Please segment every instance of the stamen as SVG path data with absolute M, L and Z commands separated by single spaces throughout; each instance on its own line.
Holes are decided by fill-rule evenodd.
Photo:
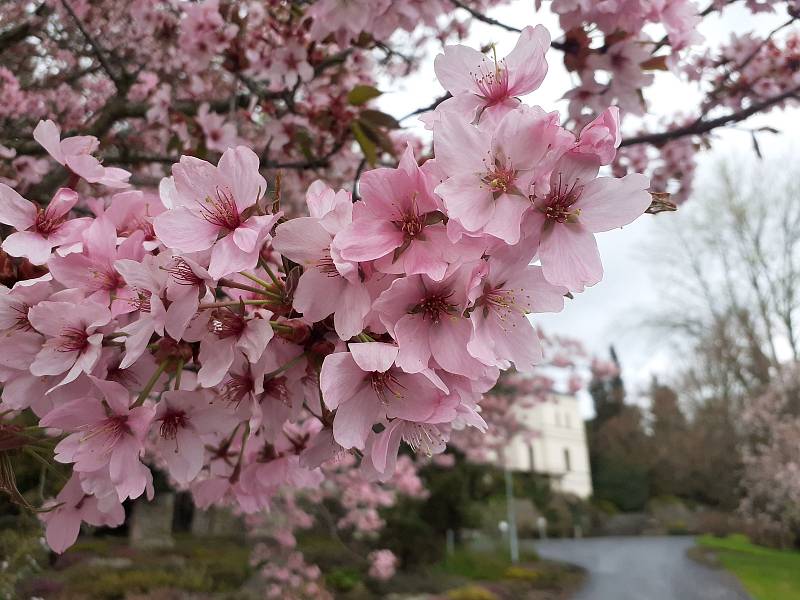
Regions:
M 151 312 L 151 299 L 152 293 L 148 290 L 134 289 L 137 297 L 128 300 L 135 310 L 147 313 Z
M 276 377 L 273 377 L 264 382 L 264 395 L 278 400 L 288 407 L 290 405 L 289 392 L 287 385 L 287 378 L 280 376 Z
M 423 319 L 428 319 L 434 324 L 438 323 L 442 315 L 448 314 L 449 315 L 456 314 L 457 306 L 446 301 L 453 295 L 452 291 L 446 294 L 438 294 L 434 293 L 420 300 L 418 304 L 411 310 L 411 314 L 422 314 Z
M 103 452 L 109 452 L 121 438 L 125 434 L 129 432 L 127 421 L 127 415 L 113 415 L 101 421 L 94 427 L 88 428 L 87 434 L 79 439 L 82 443 L 97 437 L 105 437 Z
M 429 457 L 440 450 L 446 442 L 445 438 L 435 425 L 419 423 L 409 423 L 405 428 L 403 435 L 404 441 L 411 447 L 413 451 L 422 453 Z
M 227 190 L 223 190 L 218 187 L 216 190 L 216 198 L 206 197 L 203 202 L 198 202 L 201 212 L 201 216 L 208 222 L 228 231 L 233 231 L 241 225 L 242 221 L 232 193 Z
M 230 337 L 238 337 L 245 330 L 245 320 L 243 316 L 235 312 L 229 308 L 214 309 L 208 324 L 208 330 L 217 335 L 221 340 Z
M 488 65 L 486 61 L 482 64 L 478 73 L 470 73 L 478 88 L 480 97 L 485 100 L 487 106 L 492 106 L 506 100 L 509 96 L 509 75 L 507 67 L 503 61 L 497 61 L 496 56 L 493 65 Z
M 320 272 L 329 277 L 339 277 L 340 275 L 334 263 L 329 250 L 325 250 L 323 256 L 317 261 L 316 265 Z
M 88 333 L 83 329 L 75 327 L 67 327 L 62 329 L 59 335 L 60 342 L 57 348 L 58 352 L 81 352 L 88 347 Z
M 18 305 L 11 305 L 10 309 L 19 314 L 15 318 L 14 324 L 10 330 L 29 331 L 34 331 L 34 329 L 30 323 L 28 317 L 28 311 L 30 307 L 27 303 L 22 303 Z
M 203 282 L 202 278 L 195 273 L 187 261 L 181 257 L 176 257 L 174 263 L 170 267 L 165 270 L 172 276 L 176 283 L 180 285 L 201 286 Z
M 370 383 L 373 390 L 380 400 L 384 405 L 388 404 L 387 395 L 387 391 L 395 398 L 403 398 L 402 390 L 406 389 L 399 382 L 397 378 L 391 371 L 384 372 L 372 372 L 370 376 Z
M 168 409 L 165 413 L 161 420 L 161 425 L 159 431 L 161 437 L 170 440 L 176 439 L 178 430 L 187 426 L 188 424 L 188 419 L 184 410 L 180 410 Z
M 561 174 L 559 174 L 558 183 L 555 188 L 545 197 L 543 211 L 548 220 L 560 223 L 570 222 L 574 222 L 580 214 L 580 209 L 576 209 L 570 210 L 573 204 L 580 198 L 583 188 L 579 180 L 574 181 L 570 187 L 562 183 Z
M 44 209 L 40 208 L 38 209 L 33 229 L 37 232 L 46 237 L 51 234 L 57 231 L 67 218 L 67 214 L 57 217 L 53 216 L 49 206 Z
M 238 407 L 242 400 L 249 394 L 253 392 L 254 387 L 254 383 L 252 379 L 249 375 L 241 374 L 232 374 L 228 380 L 224 382 L 219 393 L 219 398 L 226 403 L 234 405 Z
M 125 282 L 121 275 L 109 265 L 105 269 L 97 267 L 92 267 L 88 269 L 92 277 L 91 290 L 98 290 L 114 291 L 125 286 Z

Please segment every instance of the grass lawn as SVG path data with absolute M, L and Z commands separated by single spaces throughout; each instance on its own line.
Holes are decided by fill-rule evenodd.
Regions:
M 749 542 L 744 535 L 736 535 L 720 538 L 708 535 L 698 538 L 698 543 L 701 547 L 713 550 L 722 565 L 737 576 L 747 591 L 757 600 L 800 600 L 800 552 L 775 550 L 755 545 Z

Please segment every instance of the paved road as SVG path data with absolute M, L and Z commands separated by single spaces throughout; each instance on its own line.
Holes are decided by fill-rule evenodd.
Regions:
M 578 540 L 549 540 L 535 543 L 535 547 L 541 557 L 577 564 L 588 570 L 588 578 L 584 587 L 579 591 L 573 600 L 751 600 L 736 580 L 725 571 L 712 569 L 699 564 L 686 557 L 686 550 L 694 544 L 693 537 L 613 537 Z M 524 545 L 534 543 L 527 540 Z

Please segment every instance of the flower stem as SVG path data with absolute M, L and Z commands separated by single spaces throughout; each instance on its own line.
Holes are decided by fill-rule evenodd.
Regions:
M 184 360 L 180 359 L 177 365 L 174 384 L 174 390 L 179 390 L 181 381 L 182 372 L 184 365 Z
M 278 368 L 264 375 L 264 380 L 267 381 L 292 367 L 293 366 L 306 356 L 305 352 L 290 360 L 285 364 Z
M 136 401 L 134 403 L 133 407 L 141 406 L 147 398 L 160 377 L 164 372 L 167 366 L 167 361 L 160 363 L 158 367 L 146 384 L 138 396 Z
M 266 289 L 256 287 L 243 284 L 227 279 L 222 279 L 218 280 L 218 285 L 224 287 L 239 289 L 262 295 L 268 295 L 277 296 L 277 294 Z
M 242 304 L 247 305 L 261 305 L 274 303 L 272 300 L 236 300 L 234 301 L 225 301 L 202 304 L 200 304 L 198 308 L 199 310 L 215 308 L 238 306 Z
M 243 271 L 239 273 L 245 277 L 256 283 L 268 289 L 275 287 L 270 283 L 252 274 Z
M 259 257 L 259 264 L 268 274 L 274 285 L 279 288 L 283 288 L 283 283 L 277 277 L 268 264 L 262 257 Z

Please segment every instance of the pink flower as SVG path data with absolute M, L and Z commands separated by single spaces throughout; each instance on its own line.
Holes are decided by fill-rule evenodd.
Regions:
M 63 385 L 72 381 L 82 373 L 89 374 L 100 356 L 103 335 L 98 329 L 111 321 L 111 315 L 107 307 L 91 302 L 78 303 L 58 301 L 44 301 L 28 310 L 28 318 L 33 328 L 48 337 L 30 367 L 31 373 L 35 376 L 67 374 L 58 385 Z
M 204 463 L 204 436 L 213 433 L 228 435 L 236 422 L 235 416 L 218 404 L 212 404 L 204 391 L 169 391 L 162 394 L 156 409 L 154 423 L 159 425 L 158 438 L 155 444 L 156 451 L 165 460 L 170 476 L 180 484 L 185 485 L 196 478 Z
M 158 196 L 151 192 L 146 193 L 136 190 L 131 190 L 118 193 L 113 196 L 109 205 L 104 212 L 104 216 L 111 220 L 120 236 L 128 238 L 140 230 L 144 235 L 143 246 L 146 251 L 152 251 L 161 245 L 156 238 L 152 223 L 153 218 L 165 210 Z
M 383 581 L 387 580 L 393 577 L 396 571 L 398 560 L 394 553 L 391 550 L 384 549 L 371 552 L 367 557 L 370 563 L 369 574 L 370 577 Z
M 138 312 L 138 318 L 119 330 L 127 334 L 124 339 L 126 353 L 118 368 L 124 369 L 132 365 L 144 352 L 153 334 L 164 335 L 166 311 L 162 297 L 166 287 L 167 274 L 163 266 L 164 262 L 170 260 L 170 256 L 158 255 L 160 256 L 146 255 L 141 262 L 125 259 L 115 261 L 114 266 L 131 289 L 133 297 L 130 301 L 132 305 Z
M 142 243 L 144 235 L 140 230 L 124 240 L 117 246 L 118 239 L 116 230 L 110 218 L 101 214 L 82 234 L 83 246 L 81 252 L 73 252 L 64 256 L 53 255 L 48 262 L 48 266 L 55 280 L 67 287 L 82 290 L 90 300 L 107 306 L 112 304 L 112 297 L 118 300 L 110 307 L 114 316 L 128 312 L 136 307 L 130 301 L 136 297 L 126 286 L 125 280 L 114 267 L 114 262 L 119 259 L 141 260 L 144 254 Z
M 545 278 L 554 285 L 564 285 L 572 291 L 582 291 L 584 287 L 594 285 L 602 279 L 603 271 L 594 233 L 610 230 L 630 223 L 643 213 L 651 204 L 651 197 L 647 190 L 650 184 L 648 177 L 637 173 L 630 174 L 620 179 L 606 177 L 596 178 L 597 169 L 566 156 L 553 170 L 549 184 L 541 191 L 537 188 L 530 223 L 533 230 L 542 232 L 539 254 Z
M 528 266 L 535 250 L 526 249 L 523 242 L 516 246 L 504 248 L 492 255 L 492 260 L 488 262 L 488 273 L 471 292 L 475 307 L 470 316 L 474 329 L 473 336 L 467 347 L 471 354 L 486 364 L 506 369 L 512 361 L 517 371 L 531 371 L 542 359 L 542 351 L 538 336 L 527 315 L 533 312 L 557 312 L 563 309 L 566 288 L 550 284 L 544 278 L 541 267 Z
M 320 387 L 325 404 L 331 410 L 337 409 L 333 427 L 334 440 L 344 448 L 354 447 L 362 449 L 374 423 L 386 417 L 421 421 L 429 419 L 442 420 L 455 416 L 453 400 L 443 404 L 441 400 L 445 393 L 432 382 L 437 381 L 432 374 L 409 375 L 392 366 L 398 355 L 398 348 L 393 345 L 375 342 L 349 344 L 349 352 L 334 353 L 325 357 L 320 376 Z
M 99 160 L 92 155 L 100 145 L 97 138 L 93 136 L 77 136 L 61 139 L 61 133 L 59 127 L 51 120 L 39 121 L 33 132 L 34 139 L 60 164 L 66 167 L 90 183 L 100 183 L 108 187 L 123 188 L 128 186 L 127 180 L 130 176 L 130 172 L 114 167 L 103 167 Z
M 34 280 L 28 280 L 17 282 L 11 290 L 0 286 L 0 332 L 29 331 L 33 329 L 28 319 L 28 310 L 40 302 L 49 298 L 53 291 L 50 275 L 46 275 L 41 278 Z
M 362 464 L 362 470 L 367 478 L 387 481 L 392 477 L 395 471 L 400 445 L 404 440 L 414 452 L 419 452 L 427 456 L 432 456 L 444 452 L 449 435 L 448 428 L 438 424 L 422 422 L 408 421 L 399 418 L 393 420 L 378 434 L 371 433 L 365 453 L 368 458 Z
M 384 325 L 398 343 L 399 349 L 397 364 L 406 372 L 417 373 L 433 367 L 434 363 L 449 372 L 476 378 L 483 372 L 484 366 L 467 352 L 467 347 L 472 335 L 472 326 L 468 317 L 463 316 L 467 306 L 467 290 L 472 287 L 476 266 L 464 265 L 455 273 L 441 282 L 435 282 L 423 274 L 397 279 L 375 302 L 373 307 Z
M 96 497 L 85 492 L 82 487 L 79 474 L 75 471 L 56 498 L 54 505 L 50 510 L 40 513 L 40 517 L 46 526 L 45 538 L 50 549 L 60 554 L 75 543 L 79 534 L 81 523 L 86 522 L 95 526 L 117 527 L 123 523 L 125 518 L 125 512 L 121 502 L 103 503 Z
M 411 275 L 424 273 L 435 280 L 442 280 L 448 268 L 447 254 L 450 244 L 447 239 L 442 214 L 423 173 L 418 166 L 409 145 L 402 158 L 398 169 L 381 168 L 365 172 L 358 185 L 363 199 L 353 208 L 355 217 L 352 223 L 337 234 L 334 245 L 344 259 L 361 262 L 385 258 L 376 265 L 381 271 Z
M 520 240 L 520 225 L 524 214 L 531 206 L 528 196 L 530 186 L 534 179 L 548 173 L 554 162 L 572 144 L 573 136 L 558 126 L 558 113 L 545 114 L 542 110 L 522 106 L 505 115 L 492 136 L 445 113 L 433 133 L 437 166 L 449 177 L 434 190 L 442 197 L 450 217 L 456 220 L 469 232 L 480 232 L 498 237 L 510 245 Z
M 212 279 L 205 268 L 190 258 L 181 256 L 173 256 L 171 260 L 167 263 L 166 270 L 169 275 L 166 289 L 166 293 L 169 304 L 166 315 L 165 326 L 167 332 L 174 340 L 181 340 L 192 319 L 197 313 L 201 298 L 205 297 L 214 298 L 210 291 L 216 287 L 216 281 Z
M 607 165 L 614 161 L 616 150 L 621 142 L 621 136 L 619 118 L 619 108 L 611 106 L 583 128 L 575 145 L 569 152 L 575 158 L 581 158 L 591 161 L 595 161 L 600 165 Z
M 236 146 L 238 137 L 235 123 L 226 123 L 224 117 L 217 113 L 210 112 L 208 103 L 203 103 L 200 107 L 197 114 L 196 119 L 204 133 L 206 142 L 206 147 L 211 150 L 223 152 L 232 147 Z
M 91 472 L 107 468 L 112 483 L 120 501 L 130 498 L 135 499 L 143 493 L 151 480 L 150 470 L 139 461 L 144 449 L 144 441 L 156 409 L 151 406 L 130 407 L 130 393 L 121 384 L 90 377 L 96 388 L 101 394 L 102 400 L 94 396 L 82 397 L 59 405 L 40 420 L 41 426 L 57 428 L 72 432 L 55 447 L 55 459 L 62 463 L 74 463 L 73 469 L 78 472 Z
M 235 359 L 237 350 L 244 353 L 250 363 L 255 363 L 260 359 L 267 345 L 273 336 L 273 330 L 270 324 L 271 312 L 263 309 L 256 310 L 252 316 L 227 307 L 210 310 L 207 314 L 207 330 L 201 341 L 198 359 L 202 366 L 198 373 L 198 384 L 204 387 L 211 387 L 220 383 Z
M 335 328 L 340 337 L 345 340 L 361 332 L 364 327 L 364 319 L 371 307 L 371 297 L 361 280 L 357 263 L 340 258 L 331 247 L 334 236 L 350 223 L 353 207 L 349 194 L 343 190 L 337 193 L 317 180 L 309 188 L 306 196 L 311 216 L 293 219 L 278 226 L 273 243 L 273 248 L 291 260 L 303 266 L 304 270 L 294 293 L 293 306 L 310 323 L 318 322 L 333 314 Z
M 25 199 L 7 185 L 0 183 L 0 222 L 14 227 L 17 231 L 11 234 L 3 241 L 2 247 L 10 256 L 25 257 L 33 264 L 41 265 L 46 263 L 53 248 L 78 241 L 82 232 L 90 223 L 90 218 L 67 219 L 69 212 L 78 200 L 78 193 L 66 188 L 59 189 L 47 207 L 43 208 Z
M 496 122 L 520 103 L 519 97 L 535 91 L 544 79 L 548 68 L 545 58 L 545 54 L 550 44 L 550 33 L 541 25 L 534 27 L 528 26 L 523 29 L 513 50 L 502 60 L 491 60 L 482 53 L 472 48 L 461 45 L 446 46 L 444 52 L 436 57 L 434 66 L 437 77 L 442 85 L 453 97 L 440 105 L 439 111 L 455 110 L 466 117 L 466 122 L 478 122 L 485 111 L 489 111 Z
M 163 180 L 160 188 L 162 201 L 168 210 L 154 218 L 154 229 L 159 239 L 168 247 L 184 252 L 195 252 L 213 248 L 208 273 L 215 279 L 256 266 L 261 248 L 280 215 L 246 215 L 266 190 L 266 182 L 259 172 L 259 160 L 253 151 L 243 145 L 225 151 L 216 167 L 205 161 L 190 156 L 182 156 L 179 163 L 173 167 L 173 177 Z
M 335 33 L 337 42 L 342 47 L 346 47 L 349 40 L 368 30 L 373 19 L 387 9 L 390 4 L 390 0 L 322 0 L 311 5 L 307 13 L 313 20 L 310 32 L 311 40 L 322 40 L 331 33 Z

